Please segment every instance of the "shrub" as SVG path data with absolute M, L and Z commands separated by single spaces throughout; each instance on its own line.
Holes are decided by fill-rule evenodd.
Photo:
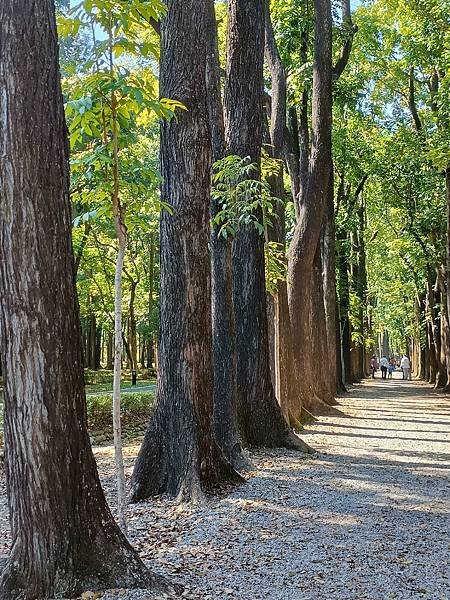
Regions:
M 148 392 L 144 393 L 122 393 L 121 408 L 122 417 L 124 426 L 132 423 L 145 421 L 149 418 L 154 402 L 155 397 L 154 392 Z M 100 430 L 105 428 L 112 429 L 112 393 L 105 394 L 91 395 L 87 396 L 87 409 L 88 425 L 91 430 Z

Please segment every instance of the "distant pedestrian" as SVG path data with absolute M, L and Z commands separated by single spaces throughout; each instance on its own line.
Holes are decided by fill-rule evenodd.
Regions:
M 387 378 L 387 374 L 389 363 L 388 359 L 384 356 L 380 359 L 380 368 L 382 375 L 382 379 L 386 379 Z
M 375 374 L 378 368 L 377 356 L 373 355 L 370 362 L 371 374 L 373 379 L 375 378 Z
M 403 355 L 403 356 L 400 363 L 400 367 L 402 368 L 403 374 L 403 379 L 406 380 L 410 380 L 411 378 L 411 366 L 409 358 L 405 355 Z
M 388 371 L 388 375 L 389 379 L 392 379 L 393 373 L 395 371 L 396 367 L 396 359 L 393 357 L 392 357 L 389 362 Z

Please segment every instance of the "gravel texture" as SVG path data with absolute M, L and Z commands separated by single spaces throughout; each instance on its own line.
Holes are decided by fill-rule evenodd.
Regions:
M 450 538 L 449 506 L 450 408 L 448 397 L 435 393 L 425 383 L 378 380 L 354 387 L 347 397 L 340 399 L 341 416 L 324 417 L 308 427 L 302 437 L 319 453 L 306 459 L 296 453 L 278 450 L 252 453 L 250 457 L 255 467 L 247 483 L 221 499 L 210 500 L 199 507 L 178 506 L 172 501 L 162 498 L 128 507 L 129 538 L 153 570 L 170 577 L 184 586 L 183 597 L 198 600 L 238 599 L 243 600 L 366 600 L 415 599 L 442 600 L 450 598 L 449 562 Z M 113 499 L 113 454 L 111 446 L 95 449 L 107 495 Z M 144 590 L 128 591 L 116 590 L 102 596 L 103 600 L 149 600 L 154 597 Z M 4 490 L 2 486 L 0 501 L 0 555 L 9 545 Z M 125 447 L 129 475 L 138 445 Z

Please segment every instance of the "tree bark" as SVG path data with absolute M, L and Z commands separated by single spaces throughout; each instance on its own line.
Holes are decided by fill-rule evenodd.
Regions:
M 133 370 L 137 369 L 138 359 L 137 328 L 136 323 L 135 306 L 136 292 L 138 281 L 130 280 L 130 295 L 128 311 L 128 342 L 130 350 L 131 360 L 130 368 Z
M 109 588 L 152 587 L 161 592 L 168 589 L 163 579 L 150 574 L 113 520 L 101 487 L 87 431 L 79 310 L 74 283 L 74 259 L 71 242 L 71 213 L 69 197 L 68 146 L 58 68 L 58 46 L 53 2 L 49 0 L 7 0 L 0 4 L 0 244 L 2 255 L 0 266 L 0 318 L 2 363 L 6 372 L 5 405 L 5 466 L 13 543 L 11 553 L 0 581 L 1 600 L 74 597 L 86 590 L 101 590 Z
M 278 50 L 271 20 L 269 2 L 265 1 L 265 54 L 271 75 L 270 137 L 272 157 L 280 161 L 280 173 L 271 178 L 271 190 L 274 197 L 279 199 L 275 212 L 276 216 L 273 224 L 268 233 L 269 240 L 278 243 L 283 250 L 286 244 L 285 224 L 284 187 L 284 178 L 281 160 L 285 157 L 288 165 L 290 160 L 286 155 L 287 86 L 285 70 Z M 274 364 L 273 383 L 276 395 L 284 416 L 290 426 L 297 429 L 301 429 L 298 393 L 299 386 L 298 379 L 300 370 L 295 367 L 292 333 L 289 311 L 287 281 L 280 281 L 276 292 L 272 300 L 274 325 L 273 364 Z M 293 181 L 291 189 L 295 195 L 299 193 L 298 185 Z M 297 154 L 297 163 L 299 158 Z
M 148 248 L 149 254 L 148 288 L 148 326 L 149 330 L 147 348 L 146 365 L 149 369 L 153 367 L 154 355 L 154 336 L 152 326 L 152 315 L 154 303 L 155 277 L 155 235 L 152 231 L 149 236 L 149 244 Z
M 248 467 L 249 463 L 244 455 L 237 427 L 236 341 L 233 300 L 232 239 L 219 235 L 220 227 L 212 226 L 210 238 L 211 254 L 213 359 L 214 375 L 213 419 L 215 437 L 228 459 L 235 468 L 240 469 Z M 213 163 L 225 157 L 226 151 L 224 117 L 221 90 L 219 54 L 214 2 L 207 0 L 207 29 L 208 39 L 206 80 L 208 97 L 208 111 L 212 143 L 212 157 Z M 216 199 L 211 202 L 211 215 L 213 220 L 221 208 Z
M 332 170 L 327 191 L 326 204 L 326 209 L 322 233 L 322 254 L 323 276 L 323 293 L 326 323 L 326 333 L 327 349 L 325 358 L 327 367 L 327 390 L 331 398 L 333 399 L 340 386 L 340 381 L 338 376 L 337 359 L 339 352 L 336 336 L 337 316 L 336 266 L 336 229 L 334 203 L 334 185 L 333 168 Z
M 233 244 L 233 295 L 236 329 L 238 426 L 244 444 L 259 447 L 269 447 L 284 446 L 305 448 L 299 439 L 290 431 L 275 397 L 270 371 L 264 256 L 264 239 L 252 224 L 240 227 Z M 228 14 L 227 58 L 225 96 L 224 97 L 227 153 L 247 157 L 259 167 L 263 132 L 263 66 L 264 44 L 264 0 L 230 0 Z M 259 210 L 256 216 L 260 222 L 263 216 Z
M 109 371 L 113 369 L 113 332 L 109 330 L 108 329 L 107 336 L 107 349 L 106 347 L 107 361 L 106 367 Z
M 125 534 L 127 527 L 125 514 L 126 502 L 125 477 L 122 442 L 121 409 L 121 384 L 123 339 L 122 328 L 123 271 L 128 238 L 125 216 L 125 208 L 121 201 L 119 193 L 119 148 L 116 92 L 112 90 L 110 97 L 112 132 L 112 168 L 113 188 L 111 200 L 114 223 L 118 244 L 115 268 L 114 289 L 114 357 L 113 380 L 113 404 L 112 408 L 117 497 L 119 524 Z M 109 62 L 110 76 L 112 83 L 115 77 L 113 60 L 112 39 L 112 32 L 110 28 L 109 33 Z M 128 344 L 125 344 L 127 351 L 130 357 Z
M 312 107 L 312 142 L 307 180 L 299 197 L 297 221 L 289 254 L 289 306 L 295 342 L 295 354 L 297 363 L 302 369 L 302 377 L 300 395 L 303 404 L 307 405 L 312 401 L 314 386 L 311 376 L 312 370 L 310 340 L 310 322 L 312 295 L 312 277 L 316 253 L 319 241 L 326 204 L 326 197 L 331 171 L 331 129 L 332 107 L 331 72 L 331 8 L 329 0 L 315 0 L 315 28 Z
M 179 100 L 187 109 L 161 125 L 161 158 L 162 196 L 173 208 L 173 215 L 163 212 L 160 228 L 160 280 L 161 284 L 159 368 L 157 403 L 134 469 L 132 481 L 132 500 L 137 501 L 155 494 L 167 493 L 187 501 L 201 500 L 203 490 L 212 490 L 215 485 L 230 481 L 237 482 L 242 480 L 227 461 L 213 438 L 213 384 L 210 267 L 208 248 L 210 213 L 211 140 L 208 119 L 206 77 L 207 37 L 207 4 L 193 0 L 168 0 L 168 12 L 161 25 L 161 65 L 160 96 Z

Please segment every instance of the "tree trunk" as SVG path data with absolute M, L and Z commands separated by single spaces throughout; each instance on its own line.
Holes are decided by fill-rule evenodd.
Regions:
M 2 252 L 0 271 L 0 318 L 2 362 L 6 372 L 5 407 L 5 466 L 13 543 L 11 553 L 0 580 L 0 598 L 5 600 L 74 597 L 86 590 L 152 586 L 161 593 L 167 587 L 161 578 L 151 576 L 112 518 L 101 487 L 87 432 L 79 311 L 74 284 L 74 260 L 71 242 L 71 211 L 69 198 L 68 148 L 58 68 L 58 50 L 53 1 L 48 0 L 8 0 L 0 3 L 0 126 L 0 245 Z
M 233 243 L 233 295 L 236 329 L 238 426 L 244 444 L 259 447 L 274 447 L 278 446 L 303 447 L 299 439 L 290 431 L 275 397 L 270 371 L 264 256 L 264 239 L 252 224 L 241 226 Z M 227 60 L 225 94 L 225 116 L 227 153 L 247 157 L 259 167 L 260 163 L 263 128 L 263 65 L 264 43 L 264 0 L 230 0 L 228 14 Z M 262 215 L 259 210 L 255 216 L 261 223 Z
M 122 277 L 125 253 L 126 251 L 126 236 L 119 235 L 119 248 L 116 261 L 114 295 L 114 355 L 113 378 L 113 419 L 114 441 L 116 473 L 119 523 L 123 531 L 126 532 L 125 510 L 126 504 L 125 479 L 122 445 L 121 408 L 121 389 L 122 333 Z
M 154 359 L 154 335 L 152 325 L 152 314 L 154 302 L 155 278 L 154 274 L 155 272 L 155 235 L 152 231 L 149 236 L 149 268 L 148 277 L 149 281 L 148 283 L 149 287 L 148 292 L 148 322 L 149 332 L 147 348 L 147 368 L 152 368 Z
M 272 195 L 280 200 L 275 208 L 276 217 L 268 233 L 269 240 L 277 243 L 284 252 L 286 244 L 284 193 L 284 180 L 282 164 L 281 160 L 285 157 L 288 165 L 290 161 L 286 148 L 287 87 L 285 70 L 279 54 L 271 21 L 269 2 L 265 0 L 265 54 L 271 75 L 271 86 L 270 137 L 272 156 L 280 162 L 280 172 L 270 179 Z M 301 403 L 298 396 L 299 382 L 298 383 L 299 372 L 295 365 L 294 358 L 292 332 L 288 302 L 287 281 L 280 281 L 272 301 L 273 307 L 273 328 L 274 332 L 273 349 L 273 382 L 275 393 L 285 418 L 290 426 L 297 429 L 301 429 Z M 292 183 L 293 199 L 298 193 L 298 185 L 293 179 Z M 298 164 L 295 170 L 292 166 L 289 171 L 298 171 Z M 290 176 L 295 177 L 294 172 Z
M 429 373 L 428 382 L 434 385 L 437 380 L 439 371 L 438 366 L 437 354 L 435 342 L 434 317 L 434 295 L 432 286 L 430 273 L 428 273 L 426 287 L 427 285 L 426 300 L 426 319 L 427 337 L 429 352 Z
M 446 169 L 446 203 L 447 221 L 446 250 L 446 263 L 445 276 L 443 276 L 443 289 L 445 290 L 446 304 L 446 326 L 445 331 L 446 335 L 445 344 L 446 364 L 447 372 L 447 382 L 445 391 L 450 391 L 450 162 Z
M 336 282 L 336 230 L 334 204 L 334 180 L 332 171 L 329 181 L 329 186 L 327 192 L 327 203 L 322 233 L 322 252 L 324 302 L 326 322 L 326 336 L 327 344 L 326 361 L 328 373 L 327 381 L 329 393 L 333 398 L 339 388 L 339 382 L 337 366 L 338 349 L 336 337 L 337 316 L 336 301 L 337 303 Z
M 134 469 L 132 484 L 132 499 L 136 501 L 157 494 L 166 493 L 178 496 L 180 500 L 196 500 L 201 498 L 201 489 L 211 489 L 219 483 L 242 480 L 226 460 L 213 438 L 212 424 L 213 410 L 212 339 L 210 272 L 208 246 L 210 215 L 209 210 L 210 198 L 211 142 L 206 101 L 207 5 L 193 0 L 169 0 L 167 16 L 163 20 L 161 30 L 161 96 L 181 101 L 187 109 L 161 125 L 161 148 L 162 197 L 173 207 L 174 215 L 163 212 L 160 229 L 160 273 L 161 287 L 159 369 L 157 403 Z
M 113 407 L 112 411 L 117 494 L 119 524 L 125 534 L 127 527 L 125 514 L 126 502 L 125 479 L 122 442 L 121 409 L 121 383 L 123 338 L 122 329 L 122 287 L 124 263 L 127 244 L 127 230 L 125 220 L 125 209 L 120 199 L 119 192 L 119 147 L 118 134 L 117 101 L 114 89 L 110 95 L 112 131 L 113 153 L 112 174 L 113 178 L 112 209 L 116 234 L 118 242 L 118 249 L 115 268 L 114 293 L 114 359 L 113 382 Z M 109 34 L 109 45 L 110 73 L 111 81 L 114 81 L 114 71 L 112 47 L 112 34 L 110 29 Z
M 130 349 L 131 361 L 130 367 L 133 370 L 137 369 L 138 360 L 137 359 L 138 354 L 137 341 L 137 332 L 135 310 L 135 306 L 136 290 L 138 283 L 134 280 L 130 282 L 130 295 L 128 317 L 128 341 Z
M 95 369 L 98 370 L 101 368 L 102 360 L 102 326 L 97 324 L 96 333 L 95 356 Z
M 343 384 L 348 384 L 352 382 L 351 369 L 351 331 L 349 315 L 350 301 L 349 262 L 346 249 L 347 243 L 347 233 L 343 227 L 338 230 L 337 237 L 338 246 L 337 257 L 337 268 L 339 272 L 339 309 L 340 331 L 340 338 Z
M 243 453 L 237 427 L 236 344 L 233 299 L 232 240 L 219 235 L 220 227 L 212 226 L 210 238 L 211 254 L 213 361 L 214 373 L 213 420 L 215 437 L 226 456 L 233 466 L 238 469 L 247 468 L 249 464 Z M 220 68 L 214 1 L 208 0 L 207 4 L 208 16 L 207 28 L 208 38 L 206 82 L 208 97 L 208 111 L 212 142 L 212 158 L 214 163 L 225 157 L 225 134 L 223 108 L 221 93 Z M 213 219 L 221 209 L 216 199 L 212 200 L 211 215 Z
M 106 367 L 109 371 L 113 369 L 113 332 L 109 330 L 107 333 L 107 362 Z
M 312 362 L 310 343 L 310 323 L 314 262 L 319 241 L 326 204 L 327 193 L 331 171 L 331 130 L 332 108 L 331 73 L 331 8 L 329 0 L 315 0 L 315 31 L 313 77 L 312 118 L 312 145 L 309 163 L 308 175 L 302 188 L 297 209 L 297 222 L 289 254 L 289 306 L 295 344 L 296 363 L 302 370 L 300 397 L 305 405 L 311 402 L 315 385 L 311 377 L 312 371 Z

